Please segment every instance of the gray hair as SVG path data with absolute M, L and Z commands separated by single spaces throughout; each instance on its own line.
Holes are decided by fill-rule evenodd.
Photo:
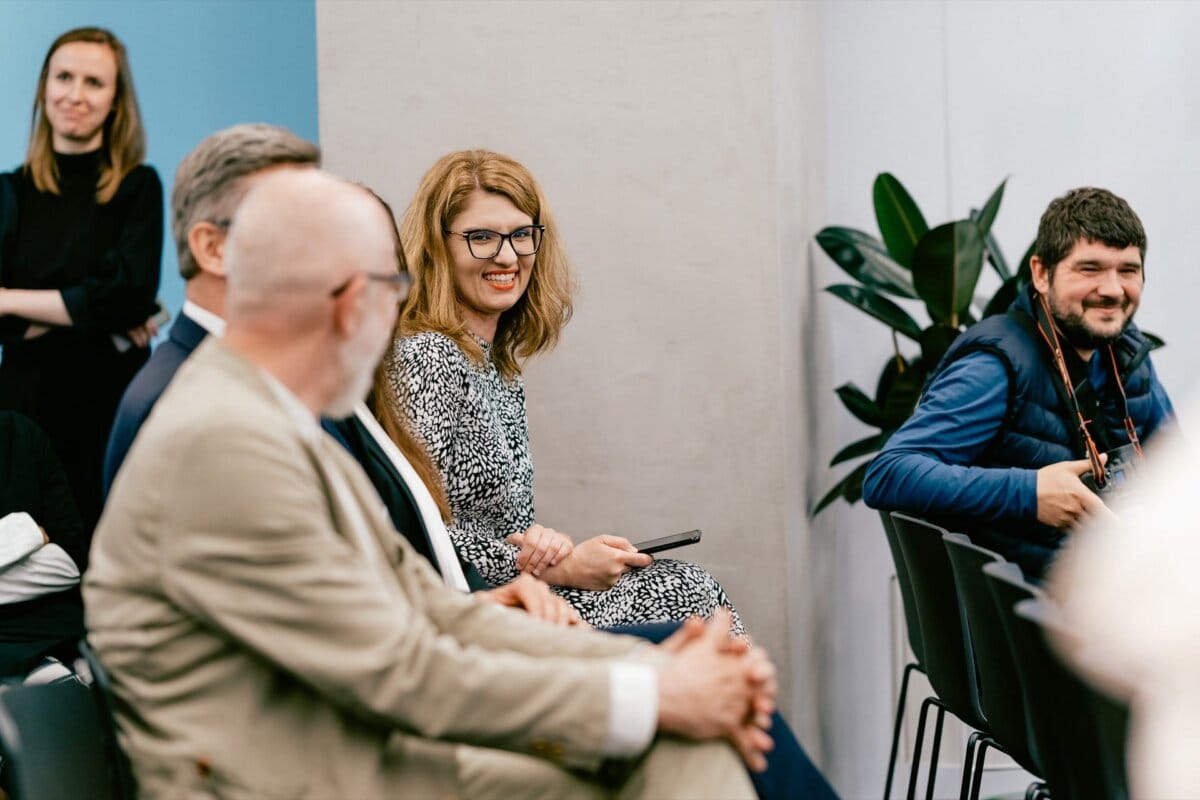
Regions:
M 261 170 L 278 165 L 320 165 L 320 147 L 282 128 L 265 124 L 242 124 L 219 131 L 207 137 L 183 159 L 176 172 L 172 198 L 172 230 L 175 241 L 180 275 L 188 281 L 200 271 L 188 244 L 188 233 L 196 223 L 204 220 L 225 221 L 231 217 L 242 197 L 242 179 Z

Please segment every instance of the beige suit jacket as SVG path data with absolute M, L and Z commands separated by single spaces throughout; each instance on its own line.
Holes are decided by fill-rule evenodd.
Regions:
M 609 659 L 632 656 L 637 640 L 548 625 L 451 590 L 393 528 L 372 485 L 347 453 L 323 433 L 304 436 L 260 371 L 216 340 L 208 340 L 180 370 L 137 438 L 113 489 L 95 538 L 84 590 L 90 639 L 114 680 L 120 730 L 143 796 L 256 798 L 416 798 L 485 794 L 508 765 L 528 765 L 573 785 L 580 782 L 563 767 L 587 770 L 599 764 L 609 716 Z M 387 566 L 371 568 L 349 527 L 363 519 Z M 361 510 L 346 509 L 334 487 L 340 477 Z M 743 794 L 745 779 L 730 778 Z

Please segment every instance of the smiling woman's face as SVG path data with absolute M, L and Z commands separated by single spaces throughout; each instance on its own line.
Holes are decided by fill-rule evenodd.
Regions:
M 104 123 L 113 108 L 117 81 L 117 66 L 114 51 L 106 44 L 76 41 L 61 45 L 51 56 L 46 78 L 44 108 L 53 136 L 53 150 L 62 153 L 82 153 L 97 149 L 102 143 Z
M 460 235 L 451 235 L 446 238 L 451 257 L 458 301 L 468 327 L 474 333 L 489 342 L 493 340 L 501 314 L 514 306 L 526 291 L 536 255 L 518 256 L 508 241 L 504 242 L 495 256 L 487 259 L 476 258 L 471 253 L 466 240 Z M 533 223 L 533 219 L 519 209 L 504 195 L 476 189 L 469 197 L 461 212 L 449 222 L 449 230 L 457 234 L 469 234 L 474 231 L 485 230 L 506 234 Z

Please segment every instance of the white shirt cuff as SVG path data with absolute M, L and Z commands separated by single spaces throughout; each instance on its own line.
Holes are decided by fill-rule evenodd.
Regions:
M 610 705 L 608 725 L 608 734 L 603 752 L 612 757 L 629 757 L 639 755 L 649 746 L 657 728 L 658 701 L 657 672 L 653 667 L 642 664 L 615 662 L 610 667 Z
M 0 518 L 0 569 L 10 566 L 42 547 L 44 540 L 40 528 L 27 512 L 13 512 Z

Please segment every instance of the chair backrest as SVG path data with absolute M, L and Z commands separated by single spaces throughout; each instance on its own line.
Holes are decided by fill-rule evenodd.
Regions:
M 1030 750 L 1040 770 L 1039 774 L 1052 788 L 1058 785 L 1060 794 L 1066 794 L 1070 786 L 1070 777 L 1063 766 L 1064 762 L 1058 755 L 1057 724 L 1052 717 L 1055 712 L 1053 702 L 1047 703 L 1045 688 L 1029 684 L 1034 679 L 1026 662 L 1032 657 L 1019 632 L 1014 631 L 1016 624 L 1015 605 L 1024 600 L 1043 597 L 1042 589 L 1026 580 L 1020 567 L 1010 561 L 983 566 L 983 573 L 994 603 L 994 610 L 1000 622 L 1010 653 L 1022 698 Z
M 925 521 L 899 513 L 892 513 L 894 528 L 909 575 L 924 648 L 924 667 L 932 687 L 947 708 L 968 725 L 986 732 L 988 728 L 979 708 L 978 685 L 969 642 L 965 635 L 952 569 L 942 541 L 946 531 Z
M 893 522 L 890 513 L 881 511 L 880 516 L 891 553 L 904 612 L 909 644 L 918 664 L 924 665 L 923 645 L 920 624 L 907 567 L 897 539 Z
M 983 571 L 985 565 L 1005 563 L 999 554 L 973 544 L 967 536 L 949 532 L 942 540 L 952 566 L 961 611 L 966 623 L 979 681 L 981 706 L 994 738 L 1026 770 L 1036 775 L 1042 774 L 1030 740 L 1020 683 L 1013 678 L 1017 673 L 1011 650 Z
M 95 706 L 108 768 L 110 785 L 114 787 L 115 795 L 122 800 L 134 800 L 136 793 L 129 761 L 121 748 L 118 740 L 111 682 L 107 672 L 86 640 L 81 638 L 77 646 L 90 680 L 90 694 Z
M 1054 715 L 1058 725 L 1059 753 L 1065 759 L 1072 786 L 1069 797 L 1102 800 L 1127 800 L 1123 751 L 1112 754 L 1101 720 L 1097 716 L 1097 699 L 1095 691 L 1062 662 L 1058 654 L 1047 642 L 1047 636 L 1053 634 L 1061 641 L 1072 641 L 1075 635 L 1063 622 L 1055 606 L 1043 597 L 1017 602 L 1014 611 L 1017 629 L 1024 629 L 1024 638 L 1032 645 L 1037 678 L 1049 691 L 1054 700 Z
M 7 789 L 12 800 L 44 800 L 48 798 L 93 798 L 97 800 L 120 800 L 111 785 L 96 707 L 86 687 L 73 681 L 50 684 L 16 686 L 0 693 L 0 751 L 3 755 Z

